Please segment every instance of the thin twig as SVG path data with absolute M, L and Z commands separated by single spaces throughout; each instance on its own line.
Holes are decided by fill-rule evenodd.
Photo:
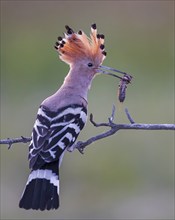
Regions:
M 127 117 L 131 124 L 134 124 L 135 123 L 130 114 L 129 113 L 129 112 L 127 108 L 125 108 L 125 112 L 127 116 Z
M 90 117 L 90 119 L 89 119 L 92 124 L 96 127 L 99 127 L 104 126 L 109 127 L 109 123 L 96 123 L 93 119 L 93 115 L 91 112 Z
M 115 105 L 113 105 L 112 110 L 111 118 L 110 116 L 108 119 L 110 124 L 111 123 L 112 124 L 114 120 L 115 112 L 116 110 Z
M 92 137 L 85 141 L 79 141 L 69 148 L 67 150 L 71 152 L 75 149 L 78 149 L 82 154 L 85 147 L 98 140 L 105 138 L 114 134 L 120 130 L 145 130 L 175 130 L 175 124 L 151 124 L 135 123 L 131 116 L 130 115 L 127 109 L 125 109 L 125 112 L 129 121 L 130 121 L 130 124 L 116 124 L 113 122 L 115 113 L 115 106 L 113 106 L 112 113 L 110 117 L 108 118 L 108 122 L 106 123 L 97 123 L 93 120 L 93 116 L 94 115 L 90 114 L 90 122 L 96 127 L 108 127 L 111 129 L 107 131 L 97 135 L 97 136 Z M 8 138 L 3 140 L 0 140 L 0 144 L 5 144 L 9 145 L 8 149 L 9 148 L 15 143 L 27 143 L 31 141 L 31 138 L 29 137 L 25 137 L 21 136 L 21 138 L 16 138 L 12 139 Z

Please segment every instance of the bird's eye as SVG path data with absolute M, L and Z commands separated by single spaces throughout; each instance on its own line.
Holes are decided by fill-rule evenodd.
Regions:
M 88 63 L 88 67 L 92 67 L 94 65 L 92 63 Z

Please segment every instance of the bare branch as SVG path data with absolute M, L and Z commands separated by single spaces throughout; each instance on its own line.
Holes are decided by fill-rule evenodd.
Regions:
M 112 124 L 112 127 L 111 126 L 110 123 L 108 126 L 112 128 L 109 130 L 109 131 L 102 133 L 96 136 L 92 137 L 86 141 L 84 142 L 80 141 L 74 144 L 74 149 L 77 148 L 83 155 L 83 151 L 86 146 L 89 145 L 94 142 L 101 139 L 105 138 L 114 134 L 120 130 L 132 129 L 133 130 L 175 130 L 175 124 L 138 124 L 134 123 L 136 124 Z M 108 123 L 101 123 L 102 126 L 107 126 L 107 124 Z M 97 124 L 98 126 L 95 127 L 99 127 L 99 125 L 100 124 Z
M 130 121 L 130 124 L 116 124 L 113 122 L 115 113 L 115 106 L 113 106 L 112 113 L 110 117 L 108 118 L 108 122 L 106 123 L 97 123 L 93 120 L 93 116 L 94 115 L 90 114 L 90 122 L 96 127 L 108 127 L 111 129 L 107 131 L 97 135 L 97 136 L 92 137 L 85 141 L 79 141 L 69 148 L 67 150 L 71 152 L 75 149 L 78 149 L 83 155 L 83 151 L 85 147 L 98 140 L 105 138 L 114 134 L 120 130 L 145 130 L 175 130 L 175 124 L 149 124 L 135 123 L 131 116 L 130 115 L 127 109 L 125 109 L 125 112 L 129 121 Z M 27 143 L 31 141 L 31 138 L 29 137 L 25 137 L 21 136 L 21 138 L 16 138 L 12 139 L 8 138 L 3 140 L 0 140 L 0 144 L 5 144 L 9 145 L 8 149 L 9 148 L 15 143 Z
M 80 141 L 76 142 L 74 145 L 67 149 L 67 150 L 71 152 L 75 149 L 78 149 L 81 154 L 85 153 L 83 152 L 85 147 L 98 140 L 105 138 L 114 134 L 120 130 L 132 129 L 139 130 L 175 130 L 175 124 L 136 124 L 130 115 L 128 109 L 125 109 L 125 112 L 131 124 L 117 124 L 113 123 L 114 116 L 115 112 L 115 106 L 113 106 L 111 117 L 108 120 L 110 121 L 107 123 L 97 123 L 93 120 L 93 116 L 91 112 L 90 117 L 90 122 L 96 127 L 102 127 L 102 126 L 106 127 L 110 127 L 110 130 L 106 132 L 100 134 L 96 136 L 90 138 L 84 142 Z
M 31 141 L 31 138 L 29 137 L 25 137 L 21 136 L 21 138 L 17 138 L 11 139 L 9 138 L 0 140 L 0 144 L 5 144 L 9 145 L 8 149 L 11 149 L 9 148 L 13 145 L 11 144 L 18 143 L 27 143 Z

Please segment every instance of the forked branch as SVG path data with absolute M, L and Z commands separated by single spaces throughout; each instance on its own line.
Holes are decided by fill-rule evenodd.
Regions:
M 114 134 L 120 130 L 128 129 L 143 130 L 175 130 L 175 124 L 145 124 L 135 123 L 130 114 L 129 113 L 128 109 L 125 109 L 125 114 L 126 112 L 127 117 L 131 124 L 116 124 L 113 122 L 115 113 L 115 106 L 113 106 L 111 117 L 109 118 L 107 123 L 97 123 L 93 120 L 93 116 L 94 115 L 90 114 L 90 122 L 96 127 L 100 127 L 105 126 L 110 128 L 111 129 L 106 132 L 102 133 L 96 136 L 90 138 L 86 141 L 85 142 L 79 141 L 78 142 L 74 144 L 73 149 L 78 149 L 83 155 L 84 148 L 88 145 L 98 140 L 105 138 Z
M 104 123 L 96 123 L 93 118 L 93 116 L 94 115 L 90 114 L 90 122 L 96 127 L 107 127 L 111 128 L 107 131 L 97 135 L 97 136 L 92 137 L 85 141 L 79 141 L 69 148 L 67 150 L 71 152 L 75 149 L 78 149 L 83 155 L 84 148 L 94 142 L 101 139 L 105 138 L 114 134 L 120 130 L 132 129 L 139 130 L 175 130 L 175 124 L 149 124 L 135 123 L 128 111 L 129 110 L 125 109 L 125 112 L 129 121 L 130 121 L 130 124 L 116 124 L 112 121 L 114 121 L 115 111 L 115 106 L 113 106 L 112 113 L 110 117 L 108 118 L 108 122 Z M 21 138 L 16 138 L 12 139 L 8 138 L 6 139 L 0 140 L 0 144 L 5 144 L 9 145 L 8 149 L 9 148 L 15 143 L 27 143 L 31 141 L 31 138 L 29 137 L 25 137 L 21 136 Z

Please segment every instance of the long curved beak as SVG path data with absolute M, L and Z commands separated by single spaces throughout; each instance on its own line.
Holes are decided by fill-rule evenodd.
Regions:
M 99 73 L 110 75 L 118 78 L 121 80 L 125 80 L 124 79 L 127 75 L 127 80 L 129 84 L 132 78 L 132 76 L 122 71 L 118 70 L 117 69 L 105 66 L 102 66 L 101 64 L 97 70 L 98 74 Z M 124 75 L 122 76 L 124 77 L 121 77 L 113 73 L 110 72 L 116 72 Z

